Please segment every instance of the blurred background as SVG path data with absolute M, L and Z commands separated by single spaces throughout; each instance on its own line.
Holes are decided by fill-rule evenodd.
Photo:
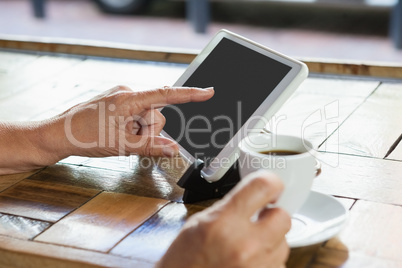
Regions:
M 396 48 L 389 35 L 391 11 L 397 0 L 251 0 L 236 1 L 211 0 L 209 5 L 210 17 L 205 33 L 198 33 L 187 19 L 186 1 L 180 0 L 45 0 L 45 12 L 42 18 L 35 17 L 31 0 L 0 0 L 0 35 L 68 38 L 103 41 L 145 46 L 179 48 L 201 50 L 218 30 L 224 28 L 242 35 L 271 48 L 297 58 L 322 58 L 340 60 L 387 62 L 402 63 L 402 51 Z

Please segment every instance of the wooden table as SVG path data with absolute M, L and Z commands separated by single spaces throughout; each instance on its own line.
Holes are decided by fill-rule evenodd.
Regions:
M 52 166 L 28 173 L 0 177 L 0 267 L 151 267 L 163 254 L 180 229 L 186 218 L 214 202 L 212 201 L 189 205 L 181 203 L 182 190 L 175 183 L 187 167 L 180 159 L 154 159 L 158 164 L 145 165 L 153 159 L 133 156 L 129 158 L 93 158 L 69 157 Z M 287 267 L 402 267 L 402 145 L 398 144 L 402 131 L 402 68 L 398 66 L 371 65 L 355 63 L 340 63 L 305 60 L 312 73 L 277 115 L 288 118 L 279 122 L 273 130 L 278 133 L 298 134 L 303 129 L 304 135 L 320 147 L 320 158 L 323 163 L 323 173 L 314 181 L 313 190 L 334 196 L 350 209 L 350 218 L 344 229 L 338 236 L 320 244 L 293 249 Z M 123 47 L 113 48 L 96 45 L 76 45 L 8 40 L 1 39 L 0 48 L 0 120 L 37 120 L 54 115 L 117 84 L 125 84 L 137 90 L 172 84 L 183 71 L 194 56 L 192 52 L 153 51 Z

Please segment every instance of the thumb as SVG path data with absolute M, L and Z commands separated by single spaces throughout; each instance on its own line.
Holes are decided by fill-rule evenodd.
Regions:
M 258 211 L 266 206 L 267 204 L 276 202 L 283 189 L 283 185 L 280 179 L 275 174 L 265 171 L 257 171 L 247 176 L 225 197 L 226 201 L 226 208 L 232 211 L 236 214 L 248 220 Z
M 125 148 L 126 152 L 138 154 L 144 156 L 162 156 L 173 157 L 179 154 L 179 148 L 176 142 L 164 137 L 158 136 L 139 135 L 135 135 L 130 137 L 126 140 Z

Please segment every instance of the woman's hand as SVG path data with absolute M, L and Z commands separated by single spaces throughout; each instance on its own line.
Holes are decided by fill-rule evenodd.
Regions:
M 167 87 L 151 90 L 135 92 L 125 86 L 118 86 L 97 96 L 89 101 L 81 103 L 69 109 L 63 113 L 50 119 L 39 122 L 15 123 L 6 123 L 0 124 L 0 145 L 2 149 L 0 156 L 0 174 L 11 173 L 26 171 L 53 164 L 66 157 L 71 155 L 99 157 L 136 154 L 148 156 L 173 156 L 178 154 L 178 146 L 175 142 L 159 135 L 165 124 L 165 119 L 158 109 L 166 105 L 193 102 L 205 101 L 212 97 L 214 93 L 212 88 L 207 89 L 178 87 L 173 88 Z
M 134 154 L 149 156 L 173 156 L 178 154 L 178 147 L 175 141 L 159 136 L 165 124 L 165 119 L 158 109 L 166 105 L 207 100 L 214 94 L 212 89 L 187 88 L 174 88 L 166 87 L 158 89 L 138 92 L 134 92 L 127 87 L 119 86 L 97 96 L 89 101 L 75 106 L 63 113 L 59 118 L 64 123 L 65 149 L 71 155 L 96 156 L 129 155 Z

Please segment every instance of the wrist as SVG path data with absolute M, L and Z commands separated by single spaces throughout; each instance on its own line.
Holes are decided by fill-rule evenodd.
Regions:
M 0 174 L 7 174 L 25 172 L 51 165 L 57 162 L 67 155 L 59 152 L 63 152 L 62 148 L 56 143 L 52 143 L 52 136 L 54 141 L 59 137 L 56 130 L 58 128 L 54 122 L 48 121 L 41 121 L 39 122 L 28 122 L 0 123 L 0 147 L 2 151 L 0 154 Z
M 34 126 L 29 136 L 32 144 L 37 150 L 42 162 L 45 166 L 54 164 L 60 160 L 65 158 L 71 155 L 71 150 L 69 147 L 64 130 L 64 125 L 63 121 L 59 116 L 54 118 L 34 123 Z

